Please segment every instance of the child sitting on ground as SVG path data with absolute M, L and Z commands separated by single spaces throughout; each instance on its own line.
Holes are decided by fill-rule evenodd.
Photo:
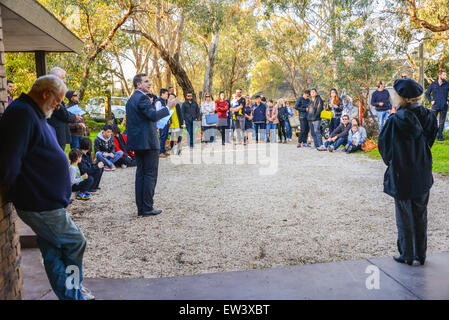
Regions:
M 76 199 L 81 200 L 89 200 L 91 197 L 89 192 L 95 180 L 85 172 L 81 177 L 78 165 L 82 159 L 82 153 L 80 149 L 74 148 L 69 153 L 70 167 L 69 167 L 71 183 L 72 183 L 72 192 L 78 192 L 76 195 Z
M 348 142 L 346 146 L 345 147 L 346 153 L 350 153 L 354 152 L 358 150 L 362 150 L 362 133 L 358 126 L 355 124 L 353 124 L 350 131 L 349 130 L 348 138 Z

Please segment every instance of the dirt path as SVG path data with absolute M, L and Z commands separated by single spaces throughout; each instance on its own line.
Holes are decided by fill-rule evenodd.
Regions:
M 100 189 L 89 202 L 75 201 L 68 210 L 89 241 L 85 256 L 85 277 L 154 277 L 183 275 L 334 261 L 393 255 L 396 251 L 396 231 L 393 200 L 382 192 L 382 184 L 385 167 L 381 161 L 371 159 L 361 154 L 329 153 L 306 149 L 298 150 L 294 144 L 277 145 L 278 162 L 273 175 L 261 175 L 261 168 L 268 167 L 255 164 L 216 164 L 205 164 L 219 161 L 211 158 L 213 154 L 225 157 L 238 155 L 238 159 L 248 153 L 237 149 L 209 151 L 209 157 L 202 158 L 202 164 L 176 164 L 174 160 L 164 159 L 160 161 L 159 177 L 155 200 L 156 208 L 163 209 L 163 213 L 156 217 L 137 218 L 134 200 L 134 184 L 135 168 L 120 169 L 104 174 Z M 435 184 L 431 192 L 429 208 L 428 247 L 429 252 L 449 251 L 449 179 L 435 175 Z M 251 152 L 256 149 L 256 145 L 249 145 Z

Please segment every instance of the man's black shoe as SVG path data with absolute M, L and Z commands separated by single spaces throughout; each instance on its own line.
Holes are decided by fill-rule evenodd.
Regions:
M 156 210 L 154 209 L 150 211 L 144 211 L 140 213 L 139 212 L 139 216 L 152 216 L 160 214 L 163 211 L 161 210 Z
M 409 265 L 412 265 L 413 263 L 413 259 L 411 260 L 407 260 L 403 258 L 400 256 L 393 256 L 393 258 L 396 262 L 401 263 L 405 263 Z
M 424 265 L 425 264 L 425 260 L 427 259 L 424 258 L 416 258 L 416 260 L 421 264 L 419 265 Z

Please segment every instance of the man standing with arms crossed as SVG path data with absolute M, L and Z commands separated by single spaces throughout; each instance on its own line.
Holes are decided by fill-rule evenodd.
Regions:
M 432 82 L 426 92 L 426 96 L 428 100 L 432 107 L 432 111 L 437 118 L 439 123 L 438 128 L 437 141 L 443 141 L 443 135 L 444 125 L 448 109 L 449 102 L 448 98 L 449 90 L 449 84 L 446 80 L 446 72 L 441 69 L 438 73 L 438 77 L 437 81 Z M 437 117 L 439 113 L 439 118 Z
M 133 84 L 135 91 L 126 104 L 126 113 L 127 147 L 135 152 L 137 168 L 136 172 L 135 191 L 136 203 L 138 210 L 138 216 L 148 216 L 160 214 L 162 211 L 153 209 L 153 202 L 154 192 L 157 181 L 159 159 L 160 143 L 158 136 L 157 125 L 157 121 L 169 115 L 169 107 L 163 106 L 160 110 L 156 111 L 155 105 L 150 100 L 148 94 L 151 93 L 151 82 L 146 74 L 137 74 L 133 80 Z

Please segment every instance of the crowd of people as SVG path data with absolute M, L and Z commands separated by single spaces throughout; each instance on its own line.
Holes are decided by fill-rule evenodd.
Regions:
M 115 171 L 116 165 L 127 166 L 136 165 L 135 196 L 138 216 L 154 216 L 163 212 L 154 208 L 153 198 L 157 181 L 159 158 L 166 156 L 165 146 L 169 135 L 172 151 L 177 143 L 179 155 L 183 129 L 187 129 L 189 147 L 194 147 L 194 122 L 201 119 L 205 142 L 214 143 L 215 127 L 220 131 L 223 143 L 247 144 L 254 132 L 255 143 L 276 142 L 276 135 L 283 144 L 292 139 L 289 121 L 294 116 L 293 109 L 281 98 L 277 102 L 258 95 L 252 100 L 239 89 L 229 101 L 222 91 L 215 102 L 211 94 L 206 94 L 200 110 L 192 92 L 188 92 L 182 105 L 172 88 L 160 90 L 158 98 L 151 91 L 151 82 L 146 74 L 137 74 L 133 80 L 134 92 L 126 104 L 126 131 L 122 133 L 117 126 L 105 125 L 94 140 L 95 162 L 92 153 L 92 140 L 87 136 L 85 120 L 82 115 L 68 111 L 63 99 L 67 98 L 72 107 L 78 103 L 76 92 L 66 90 L 64 69 L 56 67 L 47 75 L 38 78 L 27 94 L 23 93 L 10 103 L 0 120 L 0 136 L 9 136 L 0 145 L 0 185 L 13 203 L 19 217 L 36 233 L 48 278 L 58 299 L 86 300 L 95 298 L 81 283 L 83 279 L 83 256 L 87 239 L 66 212 L 73 191 L 77 199 L 88 200 L 100 187 L 100 182 L 104 171 Z M 433 181 L 431 148 L 437 135 L 442 139 L 442 130 L 449 103 L 448 96 L 449 90 L 445 72 L 439 71 L 438 80 L 425 92 L 433 111 L 424 107 L 421 102 L 423 87 L 411 78 L 396 79 L 393 87 L 398 99 L 396 112 L 392 107 L 383 82 L 379 82 L 371 102 L 377 109 L 380 127 L 379 150 L 388 168 L 384 176 L 384 192 L 392 196 L 395 202 L 398 233 L 397 243 L 400 255 L 394 257 L 395 261 L 411 265 L 416 259 L 422 266 L 426 259 L 427 238 L 426 233 L 428 200 Z M 307 138 L 310 132 L 315 149 L 333 151 L 342 146 L 347 153 L 362 149 L 367 136 L 357 117 L 351 117 L 351 110 L 345 110 L 348 95 L 339 96 L 336 89 L 331 90 L 325 102 L 316 89 L 305 90 L 296 103 L 301 130 L 298 139 L 298 148 L 310 147 Z M 80 286 L 69 288 L 66 284 L 68 276 L 66 270 L 69 265 L 79 268 Z M 323 123 L 327 123 L 330 133 L 324 144 L 321 131 Z M 67 161 L 65 152 L 67 144 L 72 144 Z M 441 123 L 437 127 L 437 114 Z

